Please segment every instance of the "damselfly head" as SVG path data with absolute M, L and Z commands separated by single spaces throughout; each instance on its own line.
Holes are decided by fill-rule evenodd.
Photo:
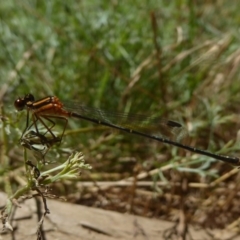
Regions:
M 33 102 L 34 100 L 34 96 L 31 94 L 27 94 L 22 98 L 19 97 L 16 101 L 15 99 L 14 105 L 15 107 L 18 111 L 22 111 L 28 102 Z

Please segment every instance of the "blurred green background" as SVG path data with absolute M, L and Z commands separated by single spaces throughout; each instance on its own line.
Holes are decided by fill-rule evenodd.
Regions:
M 181 0 L 177 1 L 158 0 L 126 1 L 92 1 L 65 1 L 56 0 L 48 1 L 10 1 L 0 1 L 0 39 L 1 43 L 0 54 L 0 99 L 2 106 L 2 114 L 1 162 L 21 166 L 21 162 L 15 163 L 22 155 L 14 153 L 19 150 L 18 140 L 25 125 L 26 113 L 16 113 L 13 103 L 16 98 L 31 92 L 37 99 L 54 94 L 64 101 L 76 101 L 95 107 L 123 112 L 159 114 L 163 117 L 177 121 L 184 125 L 188 134 L 185 143 L 203 149 L 228 155 L 239 155 L 240 145 L 238 141 L 240 85 L 240 49 L 239 18 L 240 5 L 239 1 L 202 1 Z M 175 163 L 174 171 L 190 174 L 190 179 L 197 181 L 216 178 L 230 170 L 231 166 L 213 161 L 211 158 L 190 153 L 163 144 L 126 134 L 118 134 L 114 131 L 102 131 L 101 127 L 81 121 L 71 120 L 61 145 L 48 153 L 52 161 L 61 161 L 65 152 L 76 150 L 83 152 L 87 162 L 93 164 L 93 172 L 105 174 L 107 179 L 120 179 L 124 176 L 133 176 L 139 164 L 141 170 L 148 171 L 171 163 Z M 165 177 L 171 181 L 171 173 L 165 172 Z M 162 175 L 158 174 L 154 179 L 161 179 Z M 101 174 L 98 179 L 106 179 Z

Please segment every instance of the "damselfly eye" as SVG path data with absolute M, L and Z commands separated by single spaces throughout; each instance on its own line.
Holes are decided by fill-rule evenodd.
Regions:
M 31 102 L 35 100 L 33 95 L 31 94 L 27 94 L 26 96 L 25 94 L 24 100 L 25 98 L 25 102 L 27 102 L 31 101 Z
M 14 104 L 15 108 L 19 111 L 23 110 L 26 104 L 25 98 L 17 98 L 19 99 L 15 100 Z

